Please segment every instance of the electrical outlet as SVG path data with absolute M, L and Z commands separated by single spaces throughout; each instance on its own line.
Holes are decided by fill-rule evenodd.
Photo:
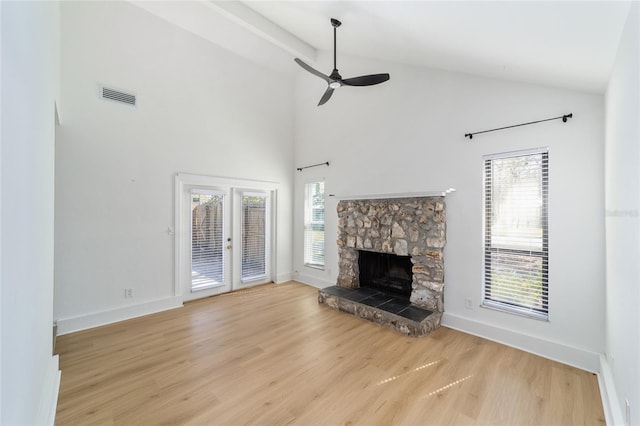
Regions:
M 627 426 L 631 426 L 631 415 L 630 404 L 628 399 L 625 399 L 625 423 Z
M 124 297 L 127 298 L 132 298 L 134 297 L 134 293 L 133 288 L 128 288 L 124 289 Z
M 472 310 L 473 308 L 473 302 L 471 298 L 465 298 L 465 308 L 469 310 Z

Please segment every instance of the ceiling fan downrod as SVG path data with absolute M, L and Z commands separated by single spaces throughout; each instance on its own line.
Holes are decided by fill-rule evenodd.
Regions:
M 325 75 L 307 64 L 299 58 L 295 58 L 295 62 L 304 69 L 310 73 L 324 80 L 329 85 L 319 102 L 318 106 L 325 104 L 331 97 L 335 89 L 344 86 L 370 86 L 382 83 L 390 79 L 389 73 L 366 75 L 343 79 L 339 73 L 337 67 L 337 29 L 342 23 L 335 18 L 331 18 L 331 24 L 334 30 L 334 53 L 333 51 L 334 66 L 330 75 Z
M 338 20 L 333 18 L 331 18 L 331 23 L 333 27 L 334 43 L 333 47 L 334 71 L 337 71 L 337 64 L 336 57 L 337 45 L 336 41 L 337 35 L 337 29 L 341 24 L 342 23 Z

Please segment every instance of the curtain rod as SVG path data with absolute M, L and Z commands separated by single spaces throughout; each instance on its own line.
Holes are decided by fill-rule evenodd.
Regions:
M 301 171 L 304 169 L 320 166 L 324 165 L 329 166 L 329 162 L 327 161 L 328 162 L 320 163 L 316 164 L 302 167 L 298 167 L 297 170 L 297 171 Z
M 553 120 L 562 119 L 563 122 L 566 123 L 568 118 L 572 118 L 573 114 L 569 113 L 558 117 L 551 118 L 535 121 L 519 124 L 498 128 L 488 130 L 465 134 L 465 136 L 472 140 L 473 135 L 490 132 L 516 127 L 522 126 L 539 123 Z

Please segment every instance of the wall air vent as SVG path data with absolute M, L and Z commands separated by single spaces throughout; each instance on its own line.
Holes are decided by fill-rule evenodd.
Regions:
M 127 93 L 117 90 L 109 88 L 102 86 L 101 89 L 101 98 L 122 103 L 134 106 L 136 106 L 136 96 L 132 94 Z

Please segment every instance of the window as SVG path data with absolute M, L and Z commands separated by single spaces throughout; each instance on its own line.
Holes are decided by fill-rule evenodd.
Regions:
M 548 149 L 533 150 L 484 157 L 484 286 L 483 305 L 489 307 L 521 314 L 541 319 L 547 319 L 548 313 Z
M 325 202 L 323 181 L 306 183 L 305 190 L 304 231 L 304 265 L 322 269 L 324 266 L 324 206 Z

